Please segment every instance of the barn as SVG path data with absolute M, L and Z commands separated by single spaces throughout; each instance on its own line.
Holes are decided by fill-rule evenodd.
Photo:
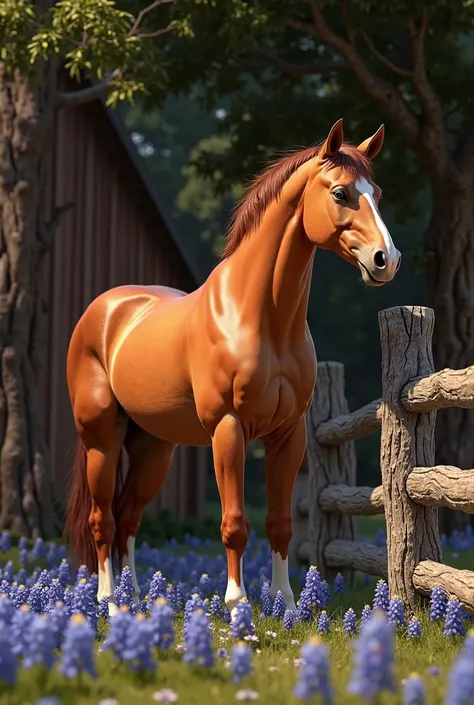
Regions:
M 158 284 L 171 286 L 189 292 L 199 286 L 198 275 L 188 260 L 175 228 L 165 211 L 155 184 L 151 184 L 126 128 L 117 114 L 107 108 L 99 98 L 89 103 L 62 110 L 57 113 L 46 210 L 69 203 L 74 205 L 62 218 L 51 250 L 47 255 L 44 274 L 44 296 L 47 307 L 46 354 L 42 393 L 43 417 L 56 496 L 63 500 L 76 437 L 67 389 L 65 369 L 68 344 L 74 326 L 90 302 L 105 290 L 123 284 Z M 154 512 L 169 508 L 178 518 L 196 517 L 200 520 L 204 516 L 208 449 L 182 446 L 177 449 L 173 467 L 158 498 L 147 510 Z

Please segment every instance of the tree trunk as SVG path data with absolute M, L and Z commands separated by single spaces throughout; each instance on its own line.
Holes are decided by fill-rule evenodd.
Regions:
M 38 382 L 43 354 L 44 304 L 40 294 L 41 261 L 49 243 L 52 231 L 45 222 L 44 195 L 47 178 L 46 170 L 54 120 L 52 103 L 55 74 L 53 67 L 44 67 L 32 82 L 19 73 L 8 76 L 0 62 L 0 527 L 32 537 L 52 538 L 57 532 L 57 523 L 54 517 L 52 487 L 39 405 Z
M 433 340 L 433 352 L 436 369 L 451 368 L 464 368 L 474 363 L 474 216 L 471 191 L 468 183 L 463 183 L 460 178 L 454 178 L 445 182 L 439 193 L 435 194 L 432 222 L 428 233 L 427 248 L 431 253 L 428 260 L 428 280 L 429 304 L 434 308 L 436 319 Z M 438 412 L 436 435 L 436 463 L 440 465 L 450 465 L 465 469 L 474 468 L 474 410 L 452 408 Z M 448 536 L 455 529 L 464 530 L 471 522 L 470 515 L 444 508 L 440 512 L 440 530 Z

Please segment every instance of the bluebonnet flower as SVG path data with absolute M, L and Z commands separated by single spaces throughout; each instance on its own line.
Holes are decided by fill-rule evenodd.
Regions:
M 272 612 L 272 616 L 278 619 L 282 619 L 285 613 L 286 609 L 286 605 L 281 591 L 278 591 L 276 595 L 275 595 Z
M 54 604 L 59 601 L 62 601 L 64 596 L 64 589 L 60 582 L 59 578 L 53 578 L 49 586 L 48 593 L 48 604 Z
M 442 619 L 445 617 L 447 608 L 447 596 L 443 588 L 439 587 L 434 587 L 431 592 L 430 601 L 430 613 L 429 613 L 431 621 L 437 621 Z
M 28 596 L 27 603 L 30 608 L 33 612 L 39 613 L 43 612 L 47 602 L 47 595 L 45 595 L 44 588 L 39 582 L 35 582 L 31 588 Z
M 231 637 L 238 639 L 242 639 L 248 635 L 252 636 L 255 632 L 252 620 L 252 609 L 250 604 L 246 598 L 242 598 L 237 605 L 231 623 Z
M 64 589 L 66 588 L 70 581 L 70 569 L 68 561 L 65 559 L 63 559 L 60 564 L 58 570 L 57 576 L 61 584 Z
M 324 609 L 320 614 L 318 619 L 317 626 L 317 631 L 321 633 L 329 633 L 330 629 L 330 621 L 326 611 Z
M 46 559 L 49 568 L 52 569 L 55 565 L 57 561 L 57 551 L 56 547 L 54 543 L 51 543 L 48 548 Z
M 134 672 L 156 671 L 156 664 L 153 659 L 151 648 L 151 625 L 143 614 L 138 614 L 133 620 L 132 628 L 128 631 L 125 647 L 123 653 L 124 658 L 130 670 Z
M 338 573 L 335 578 L 334 581 L 334 593 L 335 595 L 340 594 L 344 594 L 345 590 L 345 586 L 344 579 L 342 573 Z
M 2 594 L 0 597 L 0 621 L 5 623 L 8 626 L 11 622 L 15 612 L 15 606 L 11 599 L 9 598 L 7 594 Z
M 286 629 L 291 631 L 294 627 L 297 621 L 297 614 L 296 610 L 286 610 L 284 614 L 283 620 L 283 624 Z
M 57 647 L 61 644 L 70 616 L 69 611 L 61 601 L 57 601 L 54 605 L 50 604 L 48 611 L 49 620 L 55 632 Z
M 357 632 L 356 615 L 353 609 L 349 608 L 346 612 L 343 619 L 343 628 L 342 626 L 343 631 L 346 635 L 358 633 Z
M 17 661 L 15 653 L 12 647 L 13 641 L 13 634 L 11 634 L 8 626 L 1 622 L 0 623 L 0 680 L 11 686 L 15 685 L 17 673 Z
M 24 584 L 20 584 L 15 591 L 11 593 L 11 598 L 14 605 L 16 609 L 19 609 L 22 605 L 27 604 L 29 594 L 29 590 Z
M 159 597 L 166 597 L 167 591 L 167 582 L 161 571 L 157 571 L 153 576 L 150 584 L 148 593 L 150 604 L 155 602 Z
M 10 584 L 14 581 L 14 571 L 12 561 L 8 561 L 5 565 L 2 574 L 3 581 L 5 581 Z
M 369 621 L 360 627 L 360 635 L 354 643 L 354 667 L 348 687 L 348 693 L 359 695 L 367 700 L 372 700 L 383 690 L 395 691 L 395 686 L 393 670 L 394 662 L 393 628 L 389 624 L 385 613 L 380 608 L 375 610 Z
M 311 566 L 306 575 L 304 591 L 311 605 L 320 607 L 324 606 L 324 601 L 322 598 L 322 583 L 320 574 L 316 567 L 317 566 Z
M 233 675 L 232 682 L 236 684 L 240 682 L 243 678 L 251 673 L 253 669 L 252 664 L 252 650 L 243 642 L 238 642 L 238 644 L 232 648 L 230 667 Z
M 19 553 L 19 561 L 22 566 L 26 566 L 28 562 L 28 553 L 27 549 L 24 549 L 20 548 Z
M 379 580 L 376 585 L 375 591 L 374 593 L 373 608 L 380 608 L 387 611 L 389 606 L 389 589 L 387 583 L 383 580 Z
M 20 537 L 18 544 L 19 550 L 27 550 L 28 546 L 28 542 L 27 538 L 23 537 Z
M 304 588 L 301 592 L 297 604 L 297 617 L 298 621 L 311 621 L 313 618 L 313 605 L 312 605 L 310 593 Z
M 421 637 L 422 630 L 422 626 L 420 621 L 414 618 L 409 620 L 408 626 L 407 637 L 410 639 L 416 639 Z
M 329 664 L 328 654 L 326 646 L 321 641 L 318 637 L 310 639 L 302 648 L 301 653 L 302 664 L 299 670 L 299 679 L 294 691 L 295 697 L 308 701 L 312 701 L 315 695 L 321 695 L 324 705 L 331 705 L 333 698 L 333 692 L 330 681 Z
M 209 577 L 207 573 L 203 573 L 200 578 L 198 586 L 198 593 L 202 599 L 211 598 L 213 591 L 213 581 Z
M 151 609 L 150 624 L 153 645 L 160 649 L 168 649 L 174 644 L 174 632 L 173 628 L 174 614 L 172 609 L 167 603 L 166 598 L 160 597 L 155 602 Z
M 396 596 L 389 600 L 389 605 L 387 610 L 388 618 L 389 623 L 396 629 L 406 624 L 405 619 L 403 602 Z
M 221 617 L 223 612 L 221 599 L 219 595 L 215 594 L 212 597 L 210 601 L 210 614 L 214 616 Z
M 273 599 L 270 593 L 270 584 L 266 579 L 261 586 L 261 599 L 260 597 L 261 605 L 261 614 L 263 617 L 267 617 L 271 616 L 273 608 Z
M 331 602 L 331 598 L 329 586 L 326 580 L 322 580 L 321 583 L 321 606 L 323 607 L 327 605 Z
M 68 678 L 75 678 L 84 671 L 95 678 L 96 674 L 94 659 L 95 647 L 95 635 L 94 631 L 82 614 L 77 614 L 72 616 L 66 628 L 64 637 L 59 670 Z
M 125 660 L 125 653 L 127 642 L 127 638 L 130 631 L 134 628 L 133 621 L 133 617 L 127 606 L 121 606 L 115 616 L 110 619 L 110 628 L 103 646 L 103 651 L 111 651 L 117 660 L 121 661 Z
M 185 653 L 182 659 L 187 663 L 196 663 L 201 666 L 212 667 L 214 664 L 214 658 L 212 640 L 212 634 L 209 628 L 209 619 L 201 608 L 191 614 L 189 621 L 189 627 L 184 642 Z
M 425 705 L 426 701 L 426 687 L 423 681 L 419 675 L 413 672 L 403 683 L 403 705 Z
M 474 630 L 470 630 L 465 640 L 463 647 L 459 653 L 455 662 L 448 676 L 448 685 L 445 705 L 466 705 L 474 701 Z
M 126 565 L 121 571 L 119 583 L 115 591 L 115 599 L 118 607 L 125 605 L 131 608 L 133 601 L 134 591 L 132 575 L 130 568 Z
M 108 619 L 109 615 L 109 600 L 107 596 L 103 596 L 99 601 L 97 612 L 98 617 L 102 617 L 103 618 Z
M 46 546 L 44 541 L 40 536 L 36 540 L 31 553 L 32 556 L 35 560 L 40 559 L 44 559 L 46 556 Z
M 23 665 L 26 668 L 31 668 L 37 665 L 43 665 L 49 672 L 53 665 L 55 657 L 55 651 L 57 644 L 56 634 L 53 625 L 45 615 L 35 615 L 29 626 L 28 635 L 26 643 L 26 650 L 24 654 Z
M 33 619 L 33 613 L 27 605 L 22 605 L 13 615 L 10 627 L 11 631 L 11 637 L 12 649 L 15 655 L 22 656 L 26 653 L 28 645 L 28 634 L 30 625 Z
M 445 636 L 454 636 L 457 634 L 464 636 L 465 630 L 462 620 L 462 611 L 460 603 L 457 598 L 450 598 L 448 602 L 445 618 L 443 634 Z
M 187 633 L 189 622 L 194 611 L 199 610 L 204 610 L 204 603 L 197 593 L 194 593 L 189 600 L 186 601 L 184 612 L 184 622 L 183 635 L 185 638 Z
M 8 552 L 11 548 L 11 538 L 9 532 L 3 532 L 0 537 L 0 551 L 3 552 Z
M 70 608 L 72 613 L 80 613 L 84 615 L 95 631 L 97 628 L 97 610 L 93 593 L 85 578 L 82 578 L 76 585 L 73 591 L 73 595 Z
M 87 568 L 87 566 L 82 564 L 79 567 L 76 574 L 76 583 L 81 581 L 84 580 L 87 582 L 90 576 L 89 577 L 89 572 Z

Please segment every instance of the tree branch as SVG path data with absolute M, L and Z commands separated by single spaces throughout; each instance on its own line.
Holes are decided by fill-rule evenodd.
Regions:
M 76 107 L 102 97 L 107 93 L 114 79 L 121 75 L 121 71 L 117 68 L 105 79 L 86 88 L 71 92 L 56 92 L 54 107 L 57 109 L 67 107 Z
M 412 71 L 403 68 L 396 65 L 388 59 L 377 49 L 369 36 L 365 32 L 361 32 L 361 34 L 368 46 L 373 55 L 385 66 L 394 73 L 401 76 L 408 77 L 412 77 Z
M 345 64 L 341 62 L 328 62 L 319 64 L 315 63 L 305 64 L 293 64 L 285 61 L 276 56 L 260 50 L 251 49 L 246 52 L 246 56 L 250 57 L 254 66 L 272 67 L 277 69 L 283 74 L 296 77 L 304 75 L 315 75 L 343 70 L 347 68 Z
M 357 50 L 352 32 L 348 32 L 349 40 L 333 32 L 327 24 L 320 8 L 314 2 L 311 7 L 312 15 L 311 22 L 288 18 L 286 25 L 315 37 L 327 46 L 331 46 L 338 50 L 346 62 L 348 67 L 360 82 L 370 96 L 384 108 L 390 117 L 404 135 L 413 149 L 420 153 L 420 124 L 417 116 L 396 88 L 387 81 L 378 76 L 370 70 Z
M 174 0 L 154 0 L 151 4 L 141 10 L 140 10 L 130 31 L 130 35 L 133 35 L 137 33 L 139 29 L 141 23 L 146 14 L 147 14 L 158 7 L 164 4 L 169 4 L 174 2 Z M 151 36 L 155 36 L 154 34 Z
M 428 79 L 425 58 L 425 38 L 429 20 L 427 13 L 424 13 L 418 25 L 415 21 L 409 20 L 406 24 L 407 31 L 411 44 L 412 66 L 412 84 L 421 106 L 425 125 L 430 129 L 425 138 L 426 146 L 434 154 L 442 167 L 446 165 L 448 158 L 448 151 L 446 146 L 444 121 L 442 108 L 438 98 L 432 88 Z

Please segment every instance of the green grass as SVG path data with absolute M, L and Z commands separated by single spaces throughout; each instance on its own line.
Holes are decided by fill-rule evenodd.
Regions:
M 99 678 L 95 681 L 86 676 L 79 682 L 67 683 L 56 671 L 49 675 L 44 686 L 36 673 L 23 672 L 13 693 L 0 696 L 0 702 L 11 705 L 34 703 L 39 695 L 59 695 L 62 705 L 74 703 L 96 705 L 101 699 L 114 698 L 122 705 L 153 702 L 152 693 L 163 688 L 171 688 L 177 692 L 180 703 L 191 705 L 219 705 L 236 701 L 235 694 L 238 688 L 252 688 L 260 694 L 259 702 L 275 705 L 291 705 L 298 702 L 292 694 L 299 673 L 293 662 L 299 655 L 301 644 L 316 632 L 314 625 L 299 625 L 291 632 L 285 631 L 281 622 L 271 619 L 262 620 L 254 616 L 259 643 L 255 645 L 254 661 L 255 672 L 238 686 L 231 684 L 229 670 L 221 659 L 212 670 L 192 668 L 182 662 L 182 654 L 176 649 L 158 654 L 159 667 L 156 674 L 147 680 L 132 676 L 123 665 L 117 666 L 109 653 L 99 653 L 97 659 Z M 422 613 L 423 633 L 421 640 L 414 642 L 407 639 L 403 631 L 396 637 L 396 677 L 398 683 L 415 670 L 423 676 L 428 688 L 428 704 L 441 705 L 444 698 L 446 676 L 462 640 L 443 638 L 441 625 L 430 623 Z M 342 614 L 351 605 L 359 612 L 364 602 L 372 597 L 372 590 L 355 593 L 333 604 L 328 611 L 331 619 L 331 633 L 323 636 L 323 642 L 329 646 L 332 681 L 336 692 L 335 705 L 349 705 L 363 702 L 357 698 L 347 695 L 345 691 L 351 672 L 353 638 L 347 637 L 341 632 Z M 231 649 L 232 643 L 226 623 L 215 620 L 214 647 Z M 381 705 L 402 703 L 400 691 L 396 694 L 385 694 L 377 702 Z M 432 664 L 440 667 L 440 676 L 429 676 L 426 671 Z M 266 631 L 277 632 L 276 639 L 266 635 Z M 179 644 L 181 626 L 178 622 Z

